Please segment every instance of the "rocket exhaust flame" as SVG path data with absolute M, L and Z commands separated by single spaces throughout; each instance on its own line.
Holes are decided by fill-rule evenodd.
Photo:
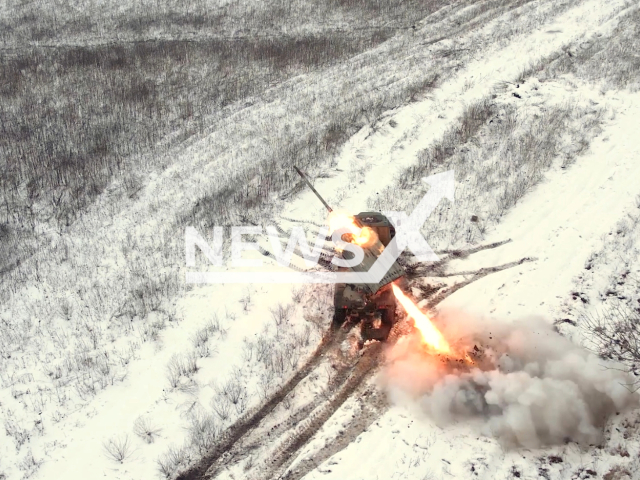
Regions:
M 431 321 L 402 291 L 397 285 L 392 284 L 393 292 L 397 299 L 410 317 L 414 319 L 415 326 L 420 332 L 424 343 L 428 345 L 440 353 L 447 354 L 452 354 L 451 347 L 442 334 Z
M 352 243 L 365 247 L 371 246 L 377 239 L 376 233 L 371 228 L 367 227 L 360 228 L 356 225 L 354 217 L 347 214 L 334 211 L 332 211 L 329 216 L 329 228 L 331 233 L 342 228 L 346 228 L 350 230 L 351 234 L 349 240 Z

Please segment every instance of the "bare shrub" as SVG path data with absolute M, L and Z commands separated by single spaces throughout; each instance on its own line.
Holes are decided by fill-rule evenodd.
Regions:
M 263 336 L 261 336 L 256 342 L 255 348 L 256 356 L 256 361 L 264 363 L 266 366 L 270 360 L 273 349 L 274 348 L 273 343 Z
M 247 472 L 251 470 L 253 467 L 255 462 L 255 458 L 253 455 L 249 455 L 244 465 L 243 466 L 243 471 Z
M 222 334 L 227 332 L 222 329 L 216 315 L 215 321 L 212 319 L 207 322 L 204 327 L 196 331 L 192 340 L 192 342 L 196 350 L 197 357 L 206 358 L 217 352 L 215 347 L 210 346 L 210 339 L 213 334 L 218 333 L 222 336 Z
M 247 287 L 244 294 L 242 298 L 241 296 L 240 303 L 242 304 L 244 313 L 248 313 L 249 309 L 252 304 L 252 301 L 251 292 Z
M 261 374 L 258 383 L 258 392 L 260 397 L 263 401 L 268 398 L 270 393 L 273 389 L 275 385 L 275 379 L 274 372 L 270 370 L 266 370 L 265 372 Z
M 304 294 L 304 290 L 301 286 L 300 288 L 293 288 L 292 291 L 292 299 L 294 303 L 299 304 L 300 304 L 303 298 Z M 640 202 L 639 200 L 639 204 L 640 206 Z
M 197 357 L 193 354 L 189 354 L 184 357 L 184 376 L 190 377 L 200 369 L 197 365 Z
M 223 338 L 226 336 L 228 329 L 226 329 L 220 320 L 217 314 L 213 314 L 211 318 L 207 321 L 204 327 L 210 335 L 217 334 Z M 229 314 L 227 313 L 226 317 L 229 318 Z
M 191 396 L 195 396 L 198 394 L 199 386 L 195 380 L 191 379 L 187 379 L 185 380 L 181 380 L 176 390 Z
M 277 349 L 271 354 L 270 364 L 273 371 L 280 376 L 283 376 L 288 366 L 288 353 L 283 350 Z
M 250 341 L 245 337 L 243 340 L 243 359 L 245 363 L 250 363 L 253 359 L 255 350 L 254 349 L 255 346 L 254 343 Z
M 429 470 L 425 472 L 422 477 L 421 480 L 434 480 L 437 478 L 435 474 L 431 471 Z M 517 473 L 517 475 L 513 475 L 513 472 L 512 475 L 516 478 L 520 476 L 520 472 L 517 472 L 518 471 L 516 470 L 511 470 L 513 471 L 511 472 L 516 471 Z
M 131 446 L 128 434 L 118 436 L 114 437 L 104 442 L 103 445 L 106 455 L 110 458 L 122 464 L 131 454 Z
M 302 348 L 310 345 L 311 333 L 311 328 L 307 323 L 304 327 L 302 332 L 294 332 L 292 338 L 293 347 L 298 350 Z
M 274 308 L 270 309 L 271 314 L 274 321 L 277 327 L 281 326 L 289 321 L 291 315 L 292 305 L 287 305 L 285 306 L 280 303 Z
M 191 424 L 189 428 L 189 438 L 190 444 L 195 446 L 199 454 L 202 455 L 210 449 L 215 443 L 221 431 L 221 429 L 218 423 L 213 416 L 200 413 L 191 416 Z
M 288 369 L 294 370 L 297 366 L 301 356 L 300 349 L 296 343 L 289 343 L 285 346 L 286 350 L 286 355 L 285 357 L 287 361 L 287 365 Z
M 230 378 L 219 388 L 217 390 L 220 395 L 224 395 L 233 405 L 237 405 L 243 397 L 246 397 L 247 393 L 246 385 L 243 380 L 242 372 L 238 369 L 236 369 Z
M 179 469 L 187 465 L 191 459 L 187 447 L 181 447 L 171 446 L 157 461 L 158 469 L 165 479 L 171 479 Z
M 171 387 L 176 389 L 180 383 L 181 375 L 181 368 L 179 359 L 173 357 L 167 367 L 167 378 Z
M 231 412 L 231 404 L 225 395 L 216 395 L 211 401 L 210 405 L 213 411 L 216 415 L 222 422 L 226 422 L 230 418 Z
M 32 451 L 30 449 L 20 462 L 18 466 L 20 470 L 23 474 L 25 478 L 29 478 L 33 476 L 42 464 L 42 460 L 37 460 L 33 455 Z M 3 476 L 0 472 L 0 480 L 4 480 Z
M 195 347 L 199 347 L 205 345 L 208 341 L 210 337 L 210 333 L 208 329 L 206 327 L 196 331 L 194 335 L 193 340 L 192 342 Z
M 73 311 L 73 307 L 71 303 L 68 299 L 65 298 L 60 301 L 60 307 L 59 305 L 60 314 L 62 318 L 68 321 L 70 321 L 72 317 Z
M 30 437 L 29 431 L 22 427 L 14 417 L 10 416 L 4 420 L 4 425 L 6 434 L 8 437 L 12 437 L 16 445 L 16 450 L 19 451 L 22 446 L 29 441 Z
M 150 444 L 154 442 L 156 437 L 158 437 L 161 431 L 161 428 L 159 428 L 150 422 L 149 418 L 139 417 L 134 422 L 133 430 L 135 434 L 147 443 Z
M 617 303 L 598 313 L 582 315 L 581 324 L 588 344 L 593 351 L 602 357 L 623 364 L 630 372 L 636 376 L 640 373 L 640 313 L 620 303 Z
M 189 379 L 200 369 L 197 365 L 197 357 L 195 353 L 191 353 L 189 354 L 174 354 L 171 358 L 167 367 L 167 377 L 171 386 L 176 389 L 181 383 L 181 378 L 184 377 Z
M 234 405 L 237 414 L 239 415 L 243 414 L 246 410 L 248 406 L 249 401 L 249 397 L 248 393 L 244 394 L 238 398 L 238 400 Z
M 171 479 L 176 471 L 176 467 L 168 460 L 166 454 L 156 460 L 157 467 L 161 476 L 167 480 Z
M 211 347 L 210 348 L 208 344 L 201 344 L 196 347 L 196 353 L 199 358 L 206 358 L 211 356 L 212 354 L 218 352 L 214 348 L 213 353 Z

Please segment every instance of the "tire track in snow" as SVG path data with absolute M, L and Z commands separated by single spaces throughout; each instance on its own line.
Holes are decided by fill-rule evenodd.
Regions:
M 344 360 L 339 366 L 335 375 L 329 383 L 325 392 L 301 407 L 285 420 L 275 424 L 266 430 L 260 430 L 261 424 L 254 427 L 209 467 L 206 473 L 206 477 L 213 478 L 220 473 L 221 469 L 239 461 L 268 442 L 273 441 L 305 420 L 323 403 L 328 395 L 332 394 L 346 382 L 350 375 L 355 364 Z M 334 346 L 340 346 L 340 340 L 334 341 Z M 345 334 L 338 337 L 344 339 Z
M 266 466 L 266 474 L 265 469 L 258 467 L 260 478 L 288 478 L 285 473 L 287 468 L 296 459 L 295 454 L 309 442 L 316 433 L 358 388 L 366 384 L 378 371 L 383 362 L 383 346 L 379 343 L 374 343 L 367 348 L 363 355 L 363 361 L 358 363 L 355 370 L 339 392 L 297 432 L 294 433 L 279 446 L 275 454 Z M 525 258 L 521 260 L 494 267 L 489 267 L 478 270 L 470 279 L 458 283 L 437 293 L 428 303 L 428 308 L 433 308 L 458 290 L 490 274 L 520 265 L 532 259 Z M 350 423 L 346 430 L 346 434 L 350 439 L 358 436 L 369 423 L 360 415 Z M 401 334 L 397 329 L 394 335 L 390 339 L 391 343 L 397 340 Z M 300 478 L 298 468 L 291 475 L 295 478 Z M 348 443 L 340 442 L 346 447 Z M 309 467 L 309 462 L 304 463 Z M 379 412 L 383 413 L 384 409 Z
M 354 371 L 344 385 L 319 412 L 312 416 L 300 431 L 296 432 L 279 446 L 274 456 L 269 463 L 265 472 L 260 469 L 259 478 L 280 478 L 280 472 L 287 467 L 294 458 L 294 454 L 301 449 L 358 388 L 367 379 L 375 372 L 382 359 L 382 344 L 377 342 L 366 347 L 364 352 Z
M 179 475 L 176 480 L 197 480 L 206 477 L 207 470 L 225 454 L 231 450 L 235 443 L 242 439 L 245 435 L 260 424 L 266 416 L 270 414 L 299 383 L 311 373 L 322 360 L 327 352 L 336 345 L 339 345 L 346 335 L 346 329 L 334 330 L 331 326 L 325 334 L 317 348 L 301 368 L 264 403 L 241 417 L 222 434 L 215 447 L 194 465 Z

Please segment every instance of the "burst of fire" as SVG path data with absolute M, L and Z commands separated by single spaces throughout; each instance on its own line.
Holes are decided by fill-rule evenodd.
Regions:
M 424 343 L 425 343 L 440 353 L 451 354 L 451 347 L 442 334 L 431 321 L 402 291 L 397 285 L 392 284 L 392 288 L 394 294 L 409 316 L 414 319 L 415 326 L 420 332 Z
M 344 213 L 334 212 L 329 215 L 329 224 L 330 232 L 332 233 L 337 230 L 343 228 L 347 228 L 351 233 L 350 241 L 358 245 L 363 246 L 371 244 L 376 238 L 376 234 L 371 228 L 367 227 L 361 228 L 356 225 L 354 217 L 353 217 Z

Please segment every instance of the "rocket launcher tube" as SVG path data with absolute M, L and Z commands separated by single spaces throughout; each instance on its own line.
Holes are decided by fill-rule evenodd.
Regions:
M 295 166 L 293 167 L 296 171 L 310 188 L 317 197 L 323 204 L 327 209 L 330 212 L 334 211 L 321 196 L 311 184 L 303 173 Z

